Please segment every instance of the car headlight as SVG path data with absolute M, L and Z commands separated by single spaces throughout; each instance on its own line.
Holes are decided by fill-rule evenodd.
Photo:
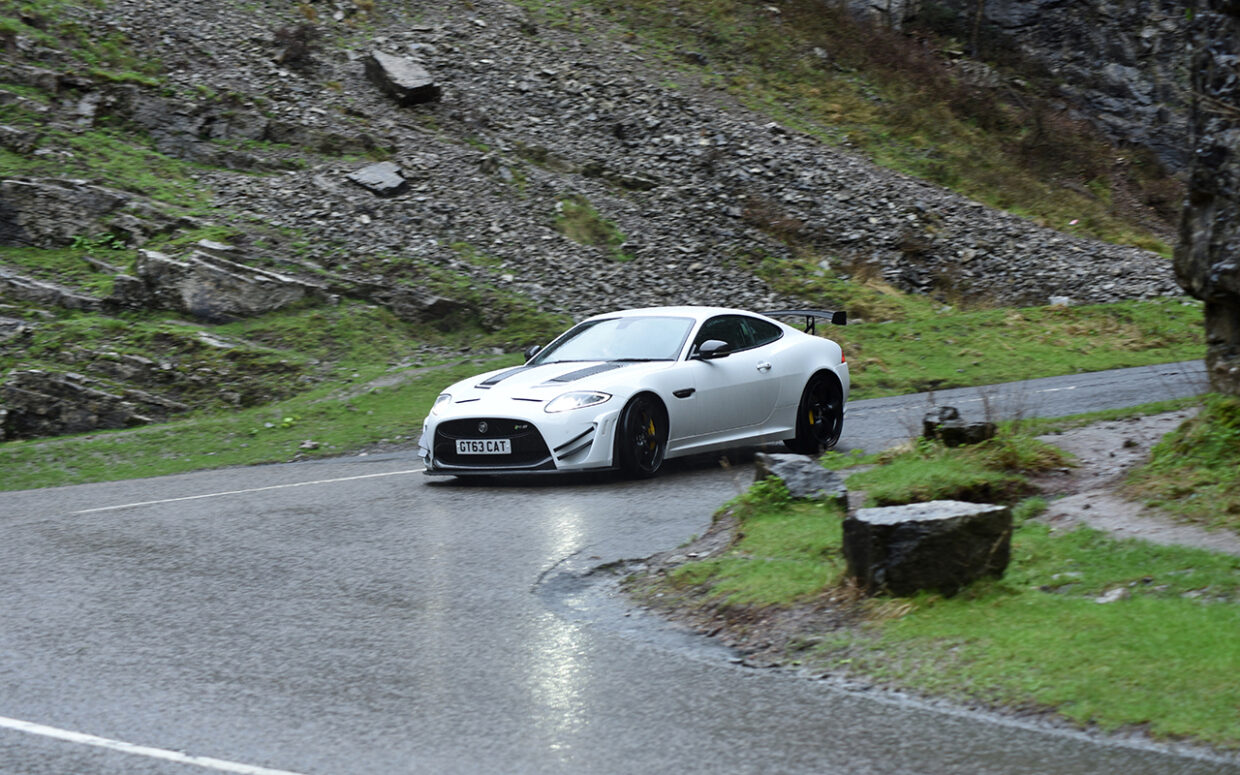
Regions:
M 441 393 L 436 399 L 430 411 L 431 415 L 438 416 L 443 408 L 445 408 L 447 404 L 451 402 L 451 395 L 446 393 Z
M 545 407 L 544 412 L 554 413 L 573 410 L 602 404 L 611 399 L 611 394 L 597 391 L 577 391 L 563 394 L 551 400 Z

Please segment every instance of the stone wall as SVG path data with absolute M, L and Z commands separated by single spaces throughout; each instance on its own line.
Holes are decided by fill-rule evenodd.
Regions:
M 1240 51 L 1240 0 L 1197 0 L 1192 6 L 1192 81 L 1191 142 L 1192 158 L 1188 196 L 1181 224 L 1180 240 L 1174 257 L 1178 281 L 1188 292 L 1206 302 L 1207 366 L 1213 390 L 1240 396 L 1240 65 L 1236 52 Z
M 1001 48 L 1008 43 L 1027 58 L 1044 66 L 1060 84 L 1060 93 L 1115 141 L 1149 147 L 1169 170 L 1184 170 L 1189 159 L 1183 138 L 1187 131 L 1188 79 L 1186 49 L 1189 22 L 1184 3 L 1173 0 L 984 0 L 979 35 L 985 38 L 983 50 Z M 980 0 L 924 0 L 926 12 L 933 6 L 959 15 L 971 38 Z

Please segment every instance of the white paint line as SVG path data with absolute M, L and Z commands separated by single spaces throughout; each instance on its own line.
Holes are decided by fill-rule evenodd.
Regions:
M 100 507 L 71 512 L 72 515 L 78 515 L 118 510 L 143 506 L 171 503 L 276 490 L 375 478 L 420 473 L 425 469 L 410 469 L 397 471 L 301 482 L 230 491 L 224 491 L 197 495 L 163 499 Z
M 0 728 L 6 728 L 30 734 L 152 758 L 193 765 L 217 771 L 242 775 L 301 775 L 290 771 L 273 769 L 150 747 L 61 729 L 11 718 L 0 717 Z

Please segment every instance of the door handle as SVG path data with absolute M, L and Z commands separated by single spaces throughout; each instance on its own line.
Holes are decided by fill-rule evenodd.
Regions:
M 757 364 L 757 370 L 764 373 L 770 371 L 772 367 L 772 364 L 768 362 L 761 362 Z

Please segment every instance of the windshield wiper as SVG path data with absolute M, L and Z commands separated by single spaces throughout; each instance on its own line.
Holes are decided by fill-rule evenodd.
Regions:
M 649 362 L 663 360 L 667 360 L 669 359 L 657 358 L 612 358 L 607 362 Z

